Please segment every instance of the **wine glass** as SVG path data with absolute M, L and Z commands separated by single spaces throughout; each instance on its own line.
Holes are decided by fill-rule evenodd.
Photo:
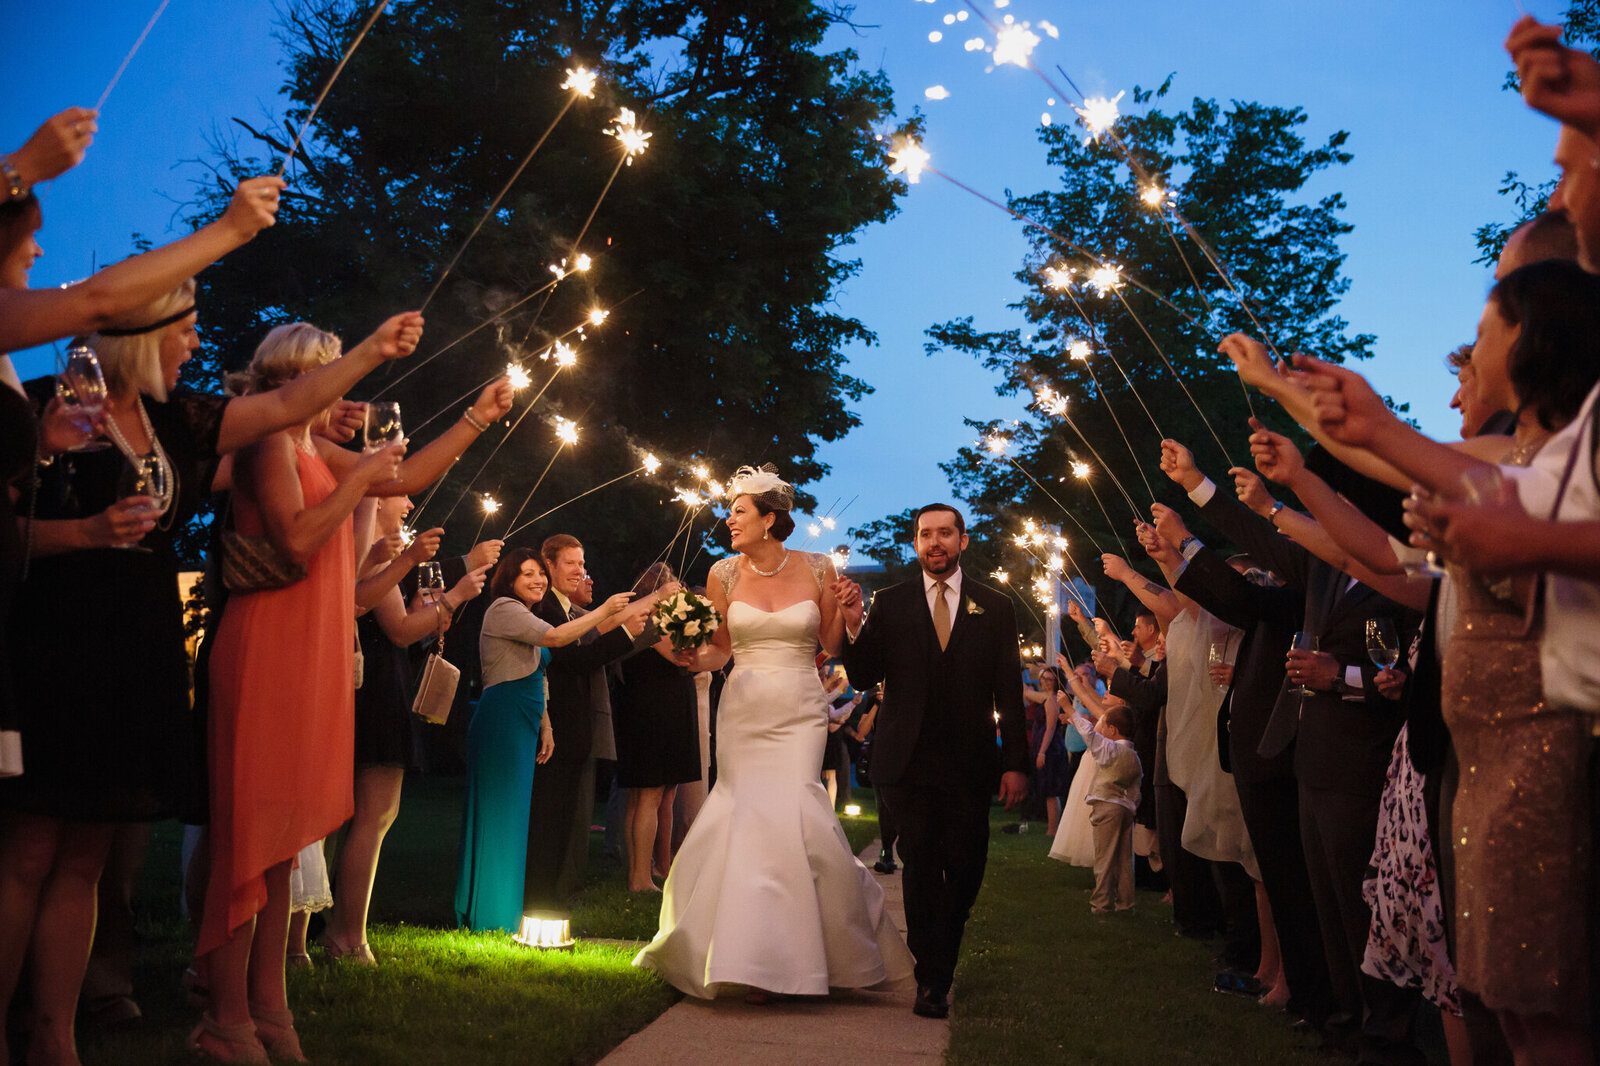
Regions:
M 1213 668 L 1227 664 L 1227 641 L 1210 641 L 1208 648 L 1208 667 Z M 1212 681 L 1218 688 L 1225 688 L 1226 686 L 1218 682 Z
M 400 441 L 403 436 L 400 408 L 398 402 L 388 401 L 375 401 L 367 404 L 364 423 L 364 446 L 368 452 Z
M 87 431 L 104 415 L 108 399 L 108 390 L 96 353 L 88 346 L 78 345 L 69 349 L 64 366 L 57 377 L 56 391 L 65 406 L 74 409 L 74 418 Z M 104 441 L 81 444 L 73 450 L 97 450 L 106 446 Z
M 1392 621 L 1386 618 L 1371 618 L 1366 621 L 1366 645 L 1370 660 L 1381 670 L 1391 670 L 1397 665 L 1399 656 L 1399 647 Z
M 1498 466 L 1485 463 L 1480 463 L 1465 469 L 1448 490 L 1425 496 L 1414 488 L 1410 499 L 1424 504 L 1450 502 L 1482 506 L 1499 501 L 1504 491 L 1504 478 Z M 1405 565 L 1406 572 L 1413 576 L 1444 577 L 1445 571 L 1436 552 L 1429 550 L 1421 563 L 1411 562 Z
M 173 492 L 165 465 L 153 454 L 129 459 L 118 475 L 118 498 L 141 496 L 153 498 L 156 503 L 149 509 L 153 515 L 158 516 L 165 513 L 171 504 Z M 135 547 L 135 545 L 118 545 L 122 547 Z
M 1317 638 L 1314 634 L 1304 631 L 1297 631 L 1292 638 L 1291 650 L 1315 652 L 1317 648 Z M 1293 687 L 1291 691 L 1303 697 L 1314 694 L 1312 690 L 1302 683 Z
M 441 565 L 436 561 L 426 561 L 418 565 L 418 574 L 419 590 L 425 602 L 432 604 L 444 593 L 444 581 Z

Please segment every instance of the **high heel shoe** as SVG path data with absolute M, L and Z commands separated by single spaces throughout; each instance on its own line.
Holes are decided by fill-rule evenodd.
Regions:
M 271 1056 L 298 1062 L 308 1061 L 303 1053 L 294 1024 L 293 1013 L 287 1009 L 270 1009 L 251 1003 L 250 1010 L 257 1038 Z
M 208 1014 L 203 1014 L 199 1025 L 191 1032 L 187 1042 L 190 1049 L 217 1061 L 258 1066 L 271 1063 L 266 1048 L 258 1037 L 256 1026 L 249 1024 L 234 1026 L 221 1026 Z
M 325 931 L 318 941 L 330 961 L 338 962 L 345 961 L 355 964 L 369 966 L 376 966 L 377 962 L 367 942 L 363 941 L 353 945 L 345 945 Z

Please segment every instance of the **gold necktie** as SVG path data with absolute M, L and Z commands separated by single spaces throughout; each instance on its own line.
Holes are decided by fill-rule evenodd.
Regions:
M 935 591 L 935 601 L 933 607 L 933 619 L 934 625 L 941 649 L 946 649 L 950 637 L 951 625 L 950 611 L 945 597 L 948 590 L 948 585 L 945 581 L 936 582 Z

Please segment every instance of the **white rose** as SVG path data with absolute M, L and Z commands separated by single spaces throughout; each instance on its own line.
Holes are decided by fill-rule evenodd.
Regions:
M 682 619 L 689 615 L 690 606 L 685 600 L 679 600 L 672 609 L 672 617 Z
M 684 624 L 682 628 L 682 632 L 684 636 L 688 637 L 697 635 L 700 631 L 700 622 L 691 620 Z

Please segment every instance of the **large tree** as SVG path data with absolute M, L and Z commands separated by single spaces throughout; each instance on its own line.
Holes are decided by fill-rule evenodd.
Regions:
M 1028 327 L 984 331 L 968 316 L 930 328 L 929 353 L 948 347 L 970 353 L 1000 374 L 999 394 L 1051 391 L 1067 403 L 1062 417 L 1037 404 L 1026 422 L 972 424 L 980 440 L 943 466 L 959 494 L 976 511 L 978 533 L 1009 544 L 1025 516 L 1061 525 L 1078 570 L 1091 580 L 1100 576 L 1095 547 L 1139 554 L 1130 532 L 1135 513 L 1146 513 L 1153 496 L 1171 501 L 1173 488 L 1157 470 L 1161 434 L 1187 442 L 1210 473 L 1224 476 L 1230 461 L 1247 461 L 1248 408 L 1236 375 L 1215 351 L 1219 337 L 1235 330 L 1262 332 L 1283 352 L 1303 350 L 1336 360 L 1368 357 L 1372 336 L 1351 333 L 1335 307 L 1347 285 L 1337 240 L 1351 228 L 1340 217 L 1344 199 L 1336 192 L 1309 199 L 1304 188 L 1314 175 L 1349 162 L 1342 131 L 1309 146 L 1300 132 L 1307 116 L 1299 109 L 1195 98 L 1185 110 L 1164 111 L 1158 103 L 1170 89 L 1171 78 L 1157 89 L 1132 92 L 1134 111 L 1117 121 L 1114 136 L 1085 140 L 1079 128 L 1044 126 L 1039 136 L 1060 176 L 1059 187 L 1011 199 L 1011 210 L 1032 220 L 1030 253 L 1017 277 L 1028 289 L 1017 305 Z M 1102 263 L 1114 263 L 1129 280 L 1113 293 L 1100 294 L 1088 276 Z M 1239 292 L 1232 291 L 1181 225 L 1185 218 L 1227 269 Z M 1173 208 L 1153 208 L 1143 194 L 1159 188 Z M 1092 468 L 1088 486 L 1071 474 L 1075 461 Z M 987 445 L 1004 446 L 1009 459 L 998 458 Z M 1223 442 L 1217 444 L 1197 405 Z
M 581 423 L 581 443 L 553 464 L 525 518 L 637 465 L 643 447 L 669 461 L 658 479 L 616 486 L 577 503 L 523 537 L 577 531 L 610 580 L 656 555 L 684 511 L 659 505 L 696 456 L 725 478 L 736 463 L 774 460 L 799 484 L 825 473 L 815 449 L 858 424 L 847 404 L 870 390 L 846 371 L 843 347 L 873 334 L 830 307 L 837 285 L 858 268 L 846 250 L 859 227 L 891 216 L 900 184 L 882 166 L 893 100 L 884 77 L 855 72 L 853 53 L 822 51 L 823 36 L 849 9 L 799 0 L 568 0 L 544 5 L 511 0 L 412 0 L 392 4 L 354 55 L 317 116 L 312 139 L 296 159 L 279 225 L 205 275 L 202 310 L 211 359 L 192 364 L 192 377 L 207 384 L 245 359 L 268 327 L 300 317 L 355 338 L 391 312 L 417 305 L 568 95 L 560 87 L 567 69 L 582 64 L 600 73 L 596 99 L 576 101 L 431 302 L 421 359 L 509 306 L 515 309 L 396 385 L 404 365 L 370 384 L 403 404 L 408 430 L 436 411 L 451 420 L 472 390 L 512 359 L 525 360 L 538 385 L 553 369 L 537 357 L 562 335 L 580 351 L 475 485 L 514 510 L 556 448 L 547 420 L 559 414 Z M 272 167 L 370 5 L 342 0 L 299 0 L 284 13 L 285 94 L 293 103 L 281 125 L 244 124 L 220 142 L 215 170 L 226 180 Z M 646 152 L 620 171 L 595 212 L 621 150 L 603 131 L 626 106 L 652 135 Z M 494 427 L 456 468 L 423 521 L 438 521 L 506 430 Z M 590 253 L 593 267 L 518 305 L 554 277 L 550 267 Z M 451 536 L 461 545 L 480 519 L 470 502 L 452 522 Z M 611 309 L 605 324 L 568 335 L 595 305 Z M 197 213 L 214 209 L 221 182 L 205 187 Z

